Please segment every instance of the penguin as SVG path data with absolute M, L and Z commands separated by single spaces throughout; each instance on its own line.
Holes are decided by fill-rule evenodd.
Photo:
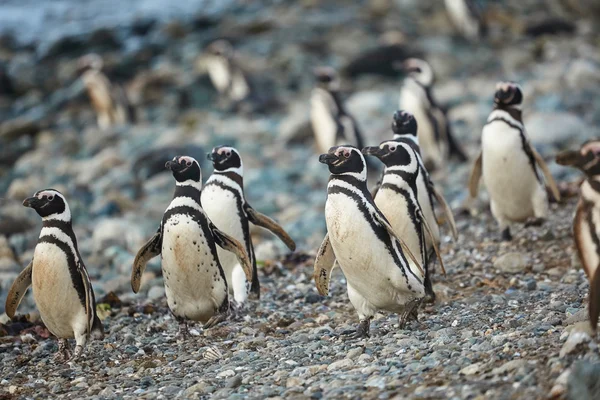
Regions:
M 558 164 L 578 168 L 587 175 L 580 188 L 580 197 L 574 218 L 573 231 L 576 250 L 590 283 L 590 291 L 588 301 L 588 309 L 590 321 L 593 332 L 596 332 L 600 313 L 600 270 L 599 266 L 600 262 L 600 140 L 593 140 L 585 143 L 579 151 L 565 151 L 558 154 L 556 160 Z
M 414 313 L 425 295 L 424 280 L 424 273 L 419 263 L 408 247 L 395 233 L 389 222 L 376 205 L 367 189 L 367 169 L 365 159 L 360 150 L 350 145 L 334 146 L 325 154 L 320 155 L 319 161 L 328 165 L 331 175 L 328 183 L 325 210 L 327 233 L 317 253 L 314 266 L 314 278 L 318 292 L 322 295 L 327 295 L 331 271 L 337 262 L 345 275 L 349 299 L 359 315 L 360 323 L 354 337 L 359 338 L 369 336 L 370 321 L 377 311 L 383 310 L 401 314 L 399 326 L 404 327 L 408 317 Z
M 419 139 L 425 164 L 430 172 L 443 166 L 448 158 L 454 158 L 461 162 L 467 161 L 467 157 L 464 151 L 453 136 L 445 110 L 439 106 L 433 95 L 432 87 L 434 82 L 434 73 L 429 63 L 421 59 L 411 58 L 402 63 L 401 68 L 406 75 L 400 93 L 399 108 L 413 114 L 419 125 Z
M 296 246 L 292 239 L 279 224 L 267 216 L 253 209 L 246 200 L 243 187 L 243 164 L 241 156 L 236 148 L 225 146 L 217 146 L 206 156 L 212 161 L 214 169 L 213 173 L 207 181 L 202 191 L 201 202 L 203 208 L 208 216 L 215 225 L 224 232 L 242 243 L 252 265 L 252 279 L 250 289 L 251 294 L 256 298 L 260 298 L 260 288 L 253 245 L 249 230 L 249 222 L 269 230 L 279 238 L 293 252 Z M 217 249 L 219 259 L 227 280 L 230 294 L 238 304 L 244 303 L 248 295 L 246 288 L 246 277 L 234 255 L 223 250 Z
M 234 103 L 238 103 L 248 98 L 251 94 L 251 87 L 246 75 L 239 64 L 235 60 L 233 46 L 227 40 L 219 39 L 209 44 L 206 49 L 199 62 L 208 73 L 210 80 L 217 91 Z
M 8 316 L 13 319 L 17 308 L 28 288 L 32 286 L 33 296 L 43 322 L 50 332 L 59 339 L 59 347 L 55 358 L 57 362 L 74 361 L 80 357 L 89 338 L 101 339 L 105 336 L 103 326 L 96 313 L 96 303 L 90 279 L 78 249 L 77 242 L 72 226 L 71 213 L 65 197 L 58 191 L 51 188 L 39 191 L 22 202 L 25 207 L 33 208 L 42 218 L 42 229 L 30 263 L 19 275 L 11 287 L 7 296 L 5 309 Z M 68 339 L 75 338 L 76 344 L 75 351 L 71 354 Z
M 79 69 L 81 73 L 81 78 L 87 90 L 88 95 L 97 114 L 97 121 L 100 129 L 107 129 L 112 126 L 136 122 L 135 110 L 128 99 L 126 92 L 122 86 L 111 83 L 105 74 L 102 72 L 103 64 L 102 58 L 96 54 L 89 54 L 80 58 L 78 62 Z
M 344 143 L 350 143 L 359 148 L 363 148 L 363 140 L 361 132 L 354 118 L 348 113 L 341 99 L 340 92 L 340 80 L 335 70 L 330 67 L 320 67 L 313 70 L 317 83 L 316 87 L 312 90 L 310 119 L 317 146 L 317 150 L 321 153 L 327 152 L 330 147 Z
M 475 1 L 469 0 L 445 0 L 445 8 L 452 23 L 462 36 L 471 41 L 476 41 L 487 34 L 487 26 Z
M 432 230 L 424 216 L 419 201 L 417 183 L 420 173 L 420 168 L 417 155 L 410 140 L 406 139 L 383 141 L 379 146 L 366 147 L 361 150 L 364 155 L 375 156 L 385 164 L 382 183 L 374 199 L 375 204 L 387 219 L 398 237 L 403 238 L 413 254 L 421 256 L 419 260 L 425 271 L 425 278 L 424 283 L 426 294 L 435 302 L 435 295 L 431 281 L 429 264 L 431 256 L 427 245 L 431 246 L 438 258 L 443 271 L 445 271 L 438 247 L 439 241 L 439 229 L 436 233 L 438 237 L 434 237 Z
M 494 101 L 494 109 L 489 116 L 482 132 L 480 152 L 474 163 L 469 180 L 469 185 L 471 200 L 477 196 L 479 181 L 482 175 L 490 197 L 491 211 L 499 226 L 503 240 L 508 241 L 513 240 L 508 222 L 525 222 L 530 219 L 527 225 L 540 225 L 546 216 L 548 209 L 548 199 L 540 169 L 544 174 L 546 182 L 556 200 L 560 202 L 560 194 L 547 166 L 542 158 L 529 142 L 522 119 L 522 109 L 523 93 L 519 85 L 513 82 L 499 82 L 496 86 Z
M 216 245 L 236 255 L 248 282 L 252 280 L 252 268 L 250 260 L 242 244 L 216 227 L 207 216 L 201 205 L 201 195 L 202 185 L 200 164 L 193 158 L 188 156 L 177 156 L 165 164 L 166 169 L 171 170 L 176 181 L 176 185 L 173 199 L 164 214 L 158 231 L 137 253 L 132 267 L 131 283 L 134 294 L 139 291 L 142 275 L 149 259 L 161 254 L 163 275 L 168 306 L 179 323 L 179 334 L 184 340 L 188 334 L 187 320 L 202 322 L 207 329 L 225 320 L 229 314 L 229 292 L 227 280 L 218 256 Z

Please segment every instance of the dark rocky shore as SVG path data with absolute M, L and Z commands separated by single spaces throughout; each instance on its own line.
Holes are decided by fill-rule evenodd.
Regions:
M 599 343 L 580 332 L 586 328 L 588 283 L 573 251 L 571 225 L 576 202 L 578 173 L 553 163 L 555 153 L 600 135 L 600 17 L 592 1 L 481 1 L 490 20 L 490 37 L 473 44 L 455 35 L 441 1 L 390 0 L 318 2 L 304 1 L 232 2 L 190 1 L 162 12 L 152 1 L 138 1 L 114 19 L 111 3 L 43 7 L 31 13 L 48 31 L 30 21 L 0 23 L 0 99 L 0 312 L 12 281 L 31 259 L 41 224 L 38 216 L 20 203 L 37 190 L 52 187 L 65 194 L 73 212 L 75 233 L 95 290 L 99 313 L 108 332 L 104 341 L 92 341 L 79 363 L 55 364 L 52 357 L 58 346 L 37 318 L 31 293 L 27 295 L 18 310 L 23 316 L 15 323 L 0 315 L 0 398 L 172 398 L 179 397 L 244 398 L 248 397 L 339 398 L 511 399 L 556 398 L 591 399 L 600 397 Z M 381 314 L 373 321 L 370 339 L 355 341 L 342 337 L 359 323 L 347 296 L 342 271 L 335 269 L 329 297 L 318 296 L 312 280 L 314 254 L 325 233 L 323 210 L 328 172 L 317 160 L 307 119 L 313 66 L 330 65 L 341 70 L 348 109 L 355 115 L 370 145 L 390 136 L 391 114 L 397 109 L 401 76 L 391 73 L 385 62 L 375 63 L 375 74 L 361 73 L 372 68 L 361 55 L 384 46 L 387 61 L 420 54 L 432 64 L 437 76 L 435 95 L 448 106 L 452 127 L 472 158 L 477 154 L 481 129 L 490 111 L 496 81 L 510 78 L 524 87 L 524 122 L 533 144 L 544 157 L 566 196 L 562 204 L 552 204 L 549 220 L 540 228 L 515 226 L 513 242 L 502 243 L 482 189 L 478 215 L 471 216 L 457 213 L 465 198 L 469 165 L 451 163 L 446 173 L 433 176 L 456 212 L 460 238 L 454 243 L 445 229 L 442 250 L 448 276 L 435 276 L 436 304 L 422 307 L 419 320 L 400 331 L 396 315 Z M 173 192 L 174 180 L 162 167 L 175 154 L 191 154 L 201 162 L 205 180 L 212 170 L 204 155 L 216 144 L 234 144 L 244 155 L 246 196 L 254 208 L 277 219 L 297 242 L 299 248 L 293 255 L 275 238 L 257 227 L 253 232 L 262 286 L 261 301 L 250 301 L 238 317 L 205 331 L 197 325 L 190 340 L 176 341 L 177 325 L 166 305 L 159 260 L 149 263 L 140 295 L 133 295 L 129 281 L 134 254 L 155 231 Z M 93 52 L 103 56 L 106 76 L 127 88 L 138 115 L 137 123 L 101 131 L 77 70 L 78 57 Z M 236 111 L 219 97 L 195 61 L 205 46 L 216 38 L 228 38 L 252 79 L 257 96 Z M 27 17 L 27 10 L 38 5 L 11 1 L 0 5 L 1 22 Z M 554 32 L 539 34 L 553 17 Z

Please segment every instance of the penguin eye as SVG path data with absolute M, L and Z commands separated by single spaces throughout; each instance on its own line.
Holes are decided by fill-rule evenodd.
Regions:
M 188 167 L 192 165 L 192 162 L 188 160 L 187 162 L 186 160 L 186 166 L 188 166 Z
M 230 157 L 231 156 L 231 152 L 229 151 L 227 151 L 226 154 L 227 157 Z
M 350 152 L 346 150 L 346 151 L 343 152 L 343 156 L 346 158 L 349 158 L 350 156 Z
M 52 201 L 54 198 L 54 196 L 52 195 L 50 195 L 47 197 L 48 201 Z
M 389 149 L 391 152 L 395 152 L 397 148 L 396 146 L 390 146 Z

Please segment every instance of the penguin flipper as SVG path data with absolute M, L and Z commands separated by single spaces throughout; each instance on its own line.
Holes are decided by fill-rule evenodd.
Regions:
M 438 203 L 439 203 L 443 210 L 447 220 L 450 226 L 453 238 L 456 242 L 458 235 L 455 220 L 451 209 L 446 201 L 444 197 L 435 187 L 436 186 L 431 185 L 430 188 L 436 199 Z
M 469 178 L 469 190 L 471 198 L 476 198 L 478 193 L 479 182 L 481 178 L 482 172 L 482 152 L 481 150 L 473 165 Z
M 446 276 L 446 272 L 442 258 L 439 249 L 437 245 L 430 227 L 429 226 L 421 211 L 422 210 L 418 210 L 418 214 L 422 224 L 427 232 L 431 240 L 432 245 L 436 255 L 440 263 L 440 265 L 444 274 L 444 276 Z
M 5 307 L 5 311 L 8 317 L 12 320 L 19 305 L 23 297 L 27 290 L 32 284 L 32 271 L 33 259 L 29 264 L 18 276 L 10 288 L 9 292 L 6 299 Z
M 550 189 L 556 201 L 560 202 L 561 198 L 560 193 L 557 186 L 555 181 L 551 174 L 549 169 L 546 163 L 538 152 L 531 146 L 529 146 L 537 164 L 539 165 L 543 173 L 546 180 L 546 183 Z
M 329 282 L 332 270 L 333 270 L 336 264 L 335 255 L 329 239 L 329 237 L 327 233 L 317 253 L 314 265 L 314 272 L 313 276 L 319 295 L 327 296 L 329 292 Z
M 138 293 L 141 283 L 141 278 L 148 261 L 161 253 L 162 247 L 162 234 L 160 228 L 151 239 L 140 249 L 136 255 L 133 265 L 131 277 L 131 286 L 134 293 Z
M 264 228 L 270 231 L 280 239 L 291 251 L 295 251 L 296 245 L 293 240 L 278 223 L 269 217 L 253 209 L 250 205 L 246 204 L 245 208 L 248 218 L 252 223 L 256 225 Z
M 88 273 L 80 259 L 78 266 L 78 271 L 83 284 L 84 289 L 85 293 L 85 307 L 87 319 L 87 333 L 89 337 L 92 325 L 96 317 L 95 312 L 95 307 L 93 298 L 93 294 L 91 284 Z
M 588 305 L 590 321 L 592 328 L 593 332 L 596 332 L 600 313 L 600 268 L 596 268 L 593 278 L 590 282 L 590 286 L 589 301 Z
M 253 271 L 252 264 L 242 244 L 237 240 L 218 229 L 215 225 L 211 223 L 210 228 L 214 237 L 215 243 L 225 250 L 229 251 L 235 254 L 246 276 L 247 282 L 252 282 L 253 276 Z

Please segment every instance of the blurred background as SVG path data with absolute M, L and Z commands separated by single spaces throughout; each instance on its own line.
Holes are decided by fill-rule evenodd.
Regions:
M 297 242 L 301 252 L 314 252 L 325 232 L 323 209 L 328 171 L 318 160 L 310 120 L 310 97 L 315 84 L 312 68 L 330 65 L 340 73 L 342 98 L 363 132 L 365 144 L 373 145 L 391 136 L 390 125 L 404 77 L 395 65 L 409 57 L 425 58 L 436 72 L 433 93 L 447 111 L 452 129 L 471 159 L 477 154 L 482 127 L 492 107 L 496 81 L 509 79 L 520 83 L 524 90 L 524 122 L 533 144 L 548 161 L 561 149 L 578 146 L 587 138 L 598 136 L 600 119 L 600 3 L 592 0 L 513 0 L 473 2 L 486 29 L 470 33 L 452 19 L 447 6 L 457 0 L 269 1 L 200 0 L 163 1 L 159 0 L 64 0 L 60 1 L 0 0 L 0 308 L 12 281 L 31 258 L 41 224 L 39 217 L 20 203 L 39 189 L 51 187 L 65 193 L 73 213 L 75 231 L 98 297 L 111 291 L 130 293 L 129 276 L 135 252 L 156 229 L 174 191 L 173 177 L 164 171 L 164 162 L 178 154 L 189 154 L 200 160 L 205 180 L 213 170 L 204 156 L 217 144 L 233 144 L 243 153 L 246 198 L 254 208 L 277 219 Z M 434 177 L 454 208 L 463 202 L 470 163 L 450 163 L 444 173 Z M 247 83 L 238 92 L 216 88 L 208 73 L 211 56 L 226 56 Z M 283 245 L 263 230 L 254 231 L 258 260 L 274 260 L 286 253 Z M 549 162 L 556 180 L 568 180 L 577 174 Z M 150 279 L 160 279 L 159 260 L 154 260 L 149 269 Z

